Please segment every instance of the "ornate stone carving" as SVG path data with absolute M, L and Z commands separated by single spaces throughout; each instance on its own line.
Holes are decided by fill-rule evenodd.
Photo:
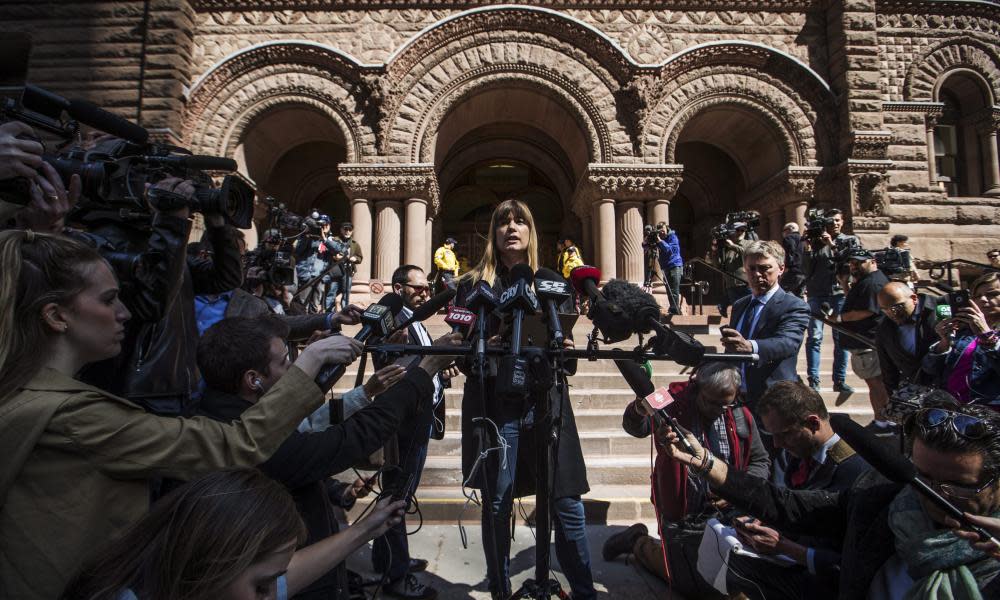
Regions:
M 885 182 L 885 174 L 880 172 L 851 173 L 850 179 L 855 203 L 854 216 L 854 223 L 857 228 L 857 218 L 870 218 L 885 217 L 886 211 L 886 198 L 884 186 Z
M 650 108 L 656 105 L 663 86 L 663 81 L 652 72 L 638 73 L 627 83 L 619 88 L 615 93 L 618 120 L 624 125 L 631 139 L 636 156 L 640 154 L 643 134 L 648 118 Z
M 399 101 L 399 94 L 395 92 L 393 85 L 383 70 L 379 72 L 368 72 L 361 75 L 361 82 L 357 88 L 362 112 L 361 122 L 372 130 L 376 138 L 376 149 L 381 154 L 387 153 L 388 149 L 389 130 L 388 118 Z
M 971 38 L 964 37 L 945 41 L 924 52 L 921 56 L 915 59 L 906 74 L 903 93 L 906 100 L 931 102 L 935 100 L 934 95 L 935 87 L 943 74 L 952 69 L 960 67 L 972 69 L 984 77 L 990 85 L 994 97 L 1000 97 L 1000 55 L 996 46 Z
M 654 199 L 669 199 L 674 196 L 683 179 L 683 165 L 605 164 L 590 164 L 587 169 L 578 186 L 574 211 L 581 216 L 590 213 L 590 203 L 603 198 L 611 198 L 617 200 L 643 201 Z
M 400 200 L 413 197 L 426 200 L 434 210 L 428 212 L 432 217 L 440 209 L 440 195 L 435 167 L 431 164 L 408 164 L 386 165 L 350 164 L 345 163 L 338 166 L 340 175 L 339 182 L 349 198 L 363 198 L 369 200 Z
M 850 155 L 852 159 L 867 160 L 886 160 L 887 157 L 888 147 L 892 140 L 892 133 L 888 131 L 853 131 L 851 134 L 851 150 Z

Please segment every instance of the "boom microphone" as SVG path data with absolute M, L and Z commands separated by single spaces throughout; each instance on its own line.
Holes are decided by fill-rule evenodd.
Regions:
M 144 161 L 152 165 L 159 165 L 190 170 L 219 171 L 236 171 L 237 167 L 237 163 L 232 159 L 221 157 L 202 155 L 181 155 L 177 156 L 147 156 L 143 157 Z
M 477 319 L 476 314 L 469 309 L 457 306 L 450 306 L 444 321 L 452 326 L 452 333 L 458 333 L 463 329 L 471 330 Z
M 509 271 L 513 282 L 501 295 L 499 311 L 513 314 L 510 353 L 500 358 L 498 364 L 496 392 L 498 398 L 516 401 L 525 397 L 527 393 L 527 359 L 521 355 L 521 331 L 525 313 L 534 314 L 538 311 L 538 300 L 530 289 L 535 274 L 527 264 L 517 264 Z
M 73 119 L 112 135 L 140 145 L 147 144 L 150 135 L 146 129 L 115 114 L 105 110 L 90 102 L 78 99 L 68 100 L 65 110 Z
M 603 289 L 605 298 L 620 307 L 624 314 L 631 317 L 631 329 L 636 333 L 644 333 L 655 332 L 659 342 L 653 349 L 660 354 L 666 354 L 679 364 L 687 366 L 698 366 L 702 361 L 706 351 L 705 346 L 688 334 L 664 326 L 660 321 L 660 306 L 653 296 L 635 285 L 623 280 L 616 279 L 608 282 Z
M 489 284 L 484 281 L 478 281 L 465 299 L 466 308 L 477 313 L 477 333 L 478 337 L 476 351 L 476 361 L 479 366 L 484 366 L 487 331 L 487 314 L 495 309 L 498 304 L 497 298 Z
M 457 291 L 450 289 L 446 289 L 427 300 L 425 303 L 413 310 L 410 318 L 397 324 L 389 334 L 390 335 L 409 326 L 410 324 L 422 321 L 432 316 L 454 299 Z
M 570 274 L 570 279 L 575 289 L 590 298 L 590 308 L 587 315 L 594 323 L 609 342 L 613 343 L 627 339 L 632 335 L 629 320 L 620 307 L 616 304 L 607 300 L 597 286 L 601 276 L 600 270 L 592 266 L 584 265 L 573 269 Z
M 983 529 L 969 521 L 962 510 L 940 495 L 922 479 L 918 478 L 915 466 L 901 454 L 892 450 L 889 446 L 881 443 L 869 432 L 851 419 L 848 415 L 841 413 L 831 413 L 830 422 L 835 432 L 877 471 L 893 482 L 911 485 L 918 492 L 966 528 L 978 534 L 981 541 L 991 541 L 1000 548 L 1000 542 Z
M 399 312 L 403 306 L 402 298 L 396 294 L 387 294 L 379 302 L 368 307 L 362 315 L 362 328 L 353 339 L 364 342 L 375 333 L 383 337 L 393 328 L 394 322 L 393 315 Z M 320 371 L 315 380 L 316 384 L 325 394 L 346 371 L 346 364 L 336 364 L 325 367 Z

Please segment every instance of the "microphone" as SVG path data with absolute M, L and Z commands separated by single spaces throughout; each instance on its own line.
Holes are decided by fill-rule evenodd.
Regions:
M 705 346 L 688 334 L 667 327 L 660 323 L 660 307 L 654 297 L 637 286 L 624 280 L 615 279 L 607 283 L 603 290 L 605 298 L 619 306 L 625 315 L 631 316 L 630 328 L 633 332 L 646 334 L 655 331 L 657 339 L 653 349 L 659 354 L 666 354 L 679 364 L 687 366 L 698 366 L 702 361 L 706 351 Z
M 646 398 L 655 392 L 654 386 L 648 374 L 634 360 L 614 360 L 617 367 L 632 390 L 640 398 Z M 654 412 L 653 419 L 658 426 L 669 425 L 677 435 L 681 444 L 687 452 L 693 456 L 696 454 L 694 449 L 684 435 L 675 418 L 667 414 L 662 408 Z
M 450 306 L 444 321 L 451 325 L 453 333 L 458 333 L 464 328 L 470 331 L 477 320 L 476 315 L 469 309 L 457 306 Z
M 486 315 L 497 307 L 498 301 L 490 285 L 482 280 L 475 284 L 465 300 L 466 308 L 477 313 L 476 325 L 478 338 L 476 352 L 477 364 L 484 365 L 487 333 L 487 320 Z
M 139 145 L 144 145 L 148 142 L 149 134 L 146 129 L 115 114 L 105 110 L 90 102 L 83 100 L 73 99 L 68 101 L 65 107 L 67 113 L 74 119 L 87 125 Z
M 560 276 L 552 270 L 545 268 L 541 268 L 535 274 L 535 290 L 538 297 L 545 304 L 547 311 L 547 318 L 552 334 L 552 339 L 557 348 L 561 348 L 565 338 L 558 314 L 558 306 L 572 296 L 569 284 Z
M 528 393 L 527 359 L 521 355 L 521 330 L 525 313 L 534 314 L 538 309 L 538 301 L 530 288 L 535 275 L 528 265 L 522 263 L 514 266 L 510 272 L 514 283 L 504 291 L 500 298 L 500 312 L 510 312 L 513 316 L 511 335 L 511 350 L 509 354 L 500 358 L 498 363 L 497 394 L 498 398 L 516 401 L 523 399 Z
M 422 321 L 432 316 L 454 299 L 457 291 L 450 289 L 446 289 L 427 300 L 424 304 L 414 309 L 409 319 L 397 324 L 389 334 L 390 335 L 409 326 L 410 324 Z
M 584 265 L 571 270 L 570 279 L 575 289 L 590 299 L 590 308 L 587 315 L 594 323 L 609 342 L 614 343 L 628 339 L 632 334 L 627 317 L 618 305 L 606 299 L 597 286 L 601 276 L 600 270 L 592 266 Z
M 222 171 L 232 172 L 237 170 L 237 163 L 232 159 L 221 157 L 202 155 L 174 155 L 172 156 L 144 156 L 142 160 L 152 165 L 184 169 L 189 170 Z
M 970 522 L 965 516 L 963 511 L 939 494 L 918 476 L 915 466 L 901 454 L 880 442 L 869 432 L 850 418 L 847 414 L 833 412 L 830 416 L 830 423 L 835 432 L 877 471 L 893 482 L 911 485 L 921 494 L 950 516 L 961 523 L 964 527 L 977 533 L 982 541 L 991 541 L 1000 548 L 1000 542 L 982 528 Z
M 362 327 L 353 339 L 364 342 L 374 334 L 384 336 L 393 328 L 394 322 L 393 315 L 401 310 L 403 305 L 401 298 L 395 294 L 388 294 L 381 299 L 378 304 L 371 305 L 364 312 L 361 319 Z M 314 380 L 325 395 L 346 371 L 346 364 L 335 364 L 323 368 Z

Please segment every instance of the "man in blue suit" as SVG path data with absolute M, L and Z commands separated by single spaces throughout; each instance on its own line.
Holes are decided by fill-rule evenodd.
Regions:
M 797 355 L 802 344 L 809 319 L 808 305 L 801 299 L 781 289 L 778 282 L 784 271 L 784 251 L 778 243 L 771 241 L 758 241 L 748 245 L 744 252 L 744 263 L 752 295 L 740 299 L 734 303 L 731 314 L 730 325 L 722 329 L 722 343 L 727 352 L 756 352 L 761 358 L 757 365 L 745 364 L 743 381 L 749 406 L 754 413 L 755 402 L 773 382 L 799 380 L 796 370 Z

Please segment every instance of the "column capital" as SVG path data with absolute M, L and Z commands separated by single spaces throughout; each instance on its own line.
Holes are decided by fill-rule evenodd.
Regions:
M 375 164 L 343 163 L 338 166 L 339 175 L 338 179 L 348 198 L 363 198 L 375 200 L 389 199 L 418 198 L 423 200 L 433 207 L 433 213 L 437 213 L 440 207 L 440 195 L 436 170 L 433 164 L 426 163 L 408 164 Z
M 617 200 L 645 201 L 656 198 L 668 200 L 674 196 L 682 181 L 683 166 L 674 164 L 630 164 L 590 163 L 578 184 L 579 192 L 578 196 L 595 200 L 601 198 L 611 198 Z
M 978 133 L 982 135 L 995 135 L 1000 127 L 1000 106 L 989 107 L 980 111 L 971 118 L 975 121 L 975 127 Z

